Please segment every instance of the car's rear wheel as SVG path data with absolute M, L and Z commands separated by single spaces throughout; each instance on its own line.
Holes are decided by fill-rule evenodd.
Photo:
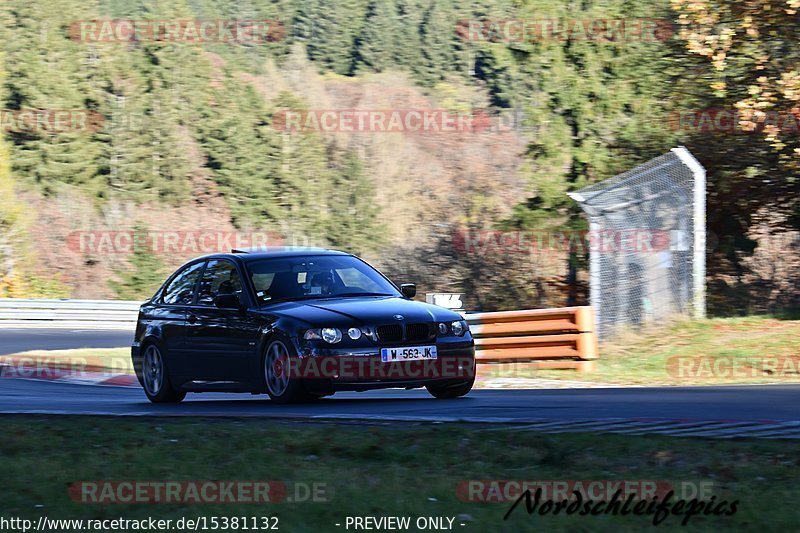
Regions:
M 314 398 L 306 392 L 300 377 L 292 376 L 291 370 L 292 362 L 297 360 L 297 355 L 291 342 L 282 336 L 276 336 L 268 342 L 263 359 L 264 367 L 264 377 L 267 391 L 271 399 L 277 403 L 285 404 L 306 401 Z
M 142 371 L 142 377 L 143 387 L 146 395 L 149 400 L 154 403 L 174 403 L 182 401 L 187 393 L 180 391 L 176 391 L 172 386 L 166 369 L 166 365 L 163 352 L 156 344 L 147 344 L 144 349 L 144 353 Z
M 454 399 L 465 395 L 469 393 L 473 387 L 474 383 L 474 377 L 465 382 L 453 384 L 445 386 L 437 385 L 427 385 L 426 388 L 431 395 L 438 399 Z

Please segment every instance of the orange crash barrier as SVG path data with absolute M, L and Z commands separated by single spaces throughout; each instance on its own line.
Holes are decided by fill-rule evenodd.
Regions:
M 587 372 L 594 368 L 594 362 L 599 356 L 598 340 L 594 332 L 594 316 L 591 306 L 465 314 L 476 343 L 476 356 L 480 372 L 487 369 L 486 365 L 514 364 L 536 369 L 573 369 Z

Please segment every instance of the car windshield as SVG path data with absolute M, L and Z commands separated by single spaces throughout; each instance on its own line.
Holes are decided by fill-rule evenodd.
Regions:
M 276 301 L 334 297 L 379 296 L 401 296 L 398 290 L 380 274 L 364 262 L 352 256 L 319 255 L 321 256 L 284 257 L 250 262 L 247 267 L 256 292 L 257 299 L 261 305 Z

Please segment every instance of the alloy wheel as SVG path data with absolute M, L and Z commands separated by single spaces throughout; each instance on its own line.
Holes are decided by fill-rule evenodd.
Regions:
M 148 393 L 152 396 L 158 395 L 162 388 L 164 381 L 164 371 L 163 358 L 159 349 L 154 345 L 149 345 L 145 352 L 143 367 L 143 377 L 144 385 Z
M 265 360 L 265 380 L 270 393 L 274 396 L 281 396 L 285 392 L 289 385 L 289 353 L 285 345 L 282 341 L 276 340 L 271 343 L 267 350 Z

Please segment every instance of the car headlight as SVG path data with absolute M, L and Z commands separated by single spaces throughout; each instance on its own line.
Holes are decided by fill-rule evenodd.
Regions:
M 439 323 L 438 328 L 440 336 L 441 335 L 446 335 L 448 332 L 448 327 L 446 323 Z
M 348 329 L 348 335 L 352 340 L 356 340 L 360 338 L 362 336 L 362 332 L 361 329 L 353 327 L 353 328 Z
M 321 328 L 321 336 L 324 341 L 333 344 L 338 343 L 342 338 L 342 334 L 340 330 L 336 328 Z
M 467 329 L 466 324 L 462 321 L 453 321 L 450 326 L 454 334 L 458 336 L 463 336 Z
M 302 337 L 306 340 L 323 340 L 332 344 L 339 342 L 342 338 L 342 332 L 336 328 L 323 328 L 319 329 L 308 329 Z

